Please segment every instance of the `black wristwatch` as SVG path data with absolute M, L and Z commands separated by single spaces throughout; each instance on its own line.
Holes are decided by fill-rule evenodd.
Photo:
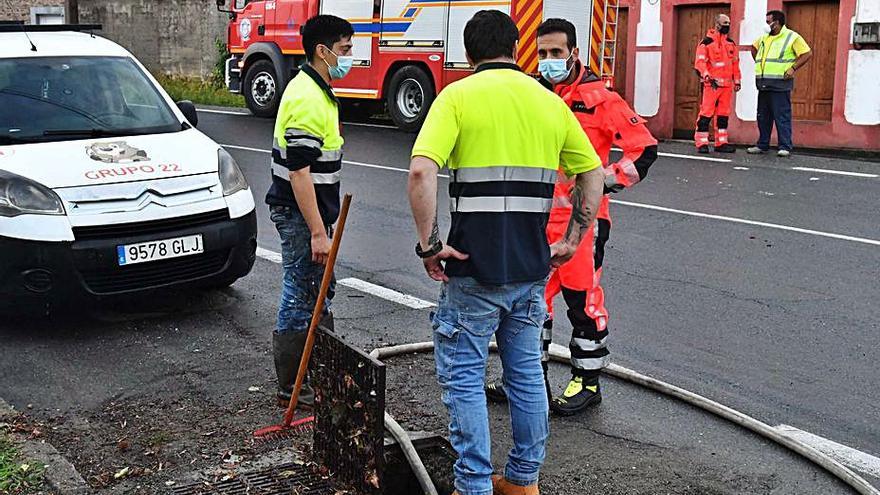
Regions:
M 442 251 L 443 247 L 443 243 L 438 239 L 435 244 L 431 246 L 428 250 L 424 251 L 421 249 L 420 242 L 417 242 L 415 246 L 415 251 L 418 256 L 423 259 L 432 257 L 436 255 Z

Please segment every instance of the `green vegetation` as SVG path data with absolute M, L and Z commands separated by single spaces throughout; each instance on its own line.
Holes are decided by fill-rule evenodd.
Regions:
M 17 448 L 5 431 L 0 430 L 0 493 L 16 495 L 22 494 L 35 493 L 41 490 L 43 486 L 43 466 L 29 461 L 22 460 Z
M 160 83 L 175 101 L 189 100 L 197 104 L 232 107 L 245 107 L 244 98 L 240 95 L 229 92 L 225 85 L 224 78 L 225 62 L 229 55 L 226 50 L 225 42 L 219 38 L 215 40 L 216 56 L 215 64 L 208 79 L 178 77 L 158 75 L 156 76 Z
M 240 95 L 229 92 L 222 84 L 218 85 L 212 81 L 208 81 L 197 78 L 188 78 L 165 76 L 157 76 L 158 81 L 175 101 L 190 100 L 196 104 L 233 107 L 245 107 L 244 98 Z

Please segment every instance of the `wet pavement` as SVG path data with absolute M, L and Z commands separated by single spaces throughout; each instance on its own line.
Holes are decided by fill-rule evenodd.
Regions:
M 880 455 L 880 390 L 875 385 L 878 354 L 880 238 L 878 187 L 880 163 L 797 155 L 787 160 L 740 153 L 713 156 L 730 162 L 662 155 L 643 184 L 614 198 L 614 228 L 606 254 L 605 275 L 614 361 L 712 398 L 771 424 L 789 424 L 873 455 Z M 271 403 L 272 375 L 269 349 L 280 276 L 278 265 L 260 258 L 252 274 L 225 290 L 168 295 L 39 320 L 8 317 L 0 324 L 0 396 L 26 413 L 95 488 L 117 493 L 156 493 L 197 471 L 247 466 L 272 450 L 249 442 L 249 432 L 278 418 Z M 845 494 L 845 488 L 814 467 L 771 444 L 693 408 L 609 378 L 602 405 L 579 418 L 553 419 L 548 461 L 543 474 L 543 493 L 731 493 Z M 338 278 L 352 277 L 431 301 L 440 288 L 426 277 L 411 250 L 415 236 L 404 191 L 412 135 L 379 127 L 347 124 L 343 189 L 355 195 L 340 259 Z M 430 340 L 429 310 L 411 308 L 342 286 L 335 304 L 339 333 L 360 348 Z M 447 422 L 428 356 L 409 356 L 389 360 L 388 410 L 408 429 L 443 433 Z M 201 112 L 199 129 L 229 149 L 247 176 L 259 204 L 269 184 L 268 153 L 272 122 L 252 117 Z M 500 467 L 510 440 L 507 414 L 503 406 L 491 406 L 495 465 Z M 262 204 L 258 207 L 260 248 L 278 251 L 277 235 Z M 660 151 L 672 155 L 692 155 L 690 146 L 666 142 Z M 567 378 L 565 367 L 554 365 L 552 376 L 559 391 Z M 138 467 L 137 476 L 113 481 L 112 474 L 125 467 Z M 567 344 L 565 324 L 554 333 L 557 344 Z M 864 176 L 831 174 L 820 170 L 853 172 Z

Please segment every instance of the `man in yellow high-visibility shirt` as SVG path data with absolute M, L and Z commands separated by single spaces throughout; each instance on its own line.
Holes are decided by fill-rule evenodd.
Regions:
M 811 49 L 801 35 L 785 26 L 785 16 L 783 12 L 776 10 L 766 13 L 766 34 L 757 39 L 751 48 L 752 56 L 755 61 L 756 85 L 759 91 L 757 115 L 759 138 L 757 145 L 746 150 L 751 154 L 761 154 L 769 150 L 770 138 L 774 122 L 776 126 L 779 149 L 777 155 L 781 157 L 789 157 L 792 147 L 791 106 L 791 93 L 793 88 L 795 72 L 805 65 L 812 56 Z
M 412 150 L 408 193 L 419 236 L 415 249 L 431 279 L 444 282 L 433 321 L 436 373 L 450 417 L 450 440 L 458 455 L 454 469 L 456 493 L 460 495 L 538 495 L 539 472 L 545 456 L 549 432 L 548 403 L 541 363 L 541 331 L 546 315 L 544 288 L 551 266 L 560 266 L 575 254 L 594 222 L 602 196 L 605 177 L 601 161 L 567 104 L 514 64 L 519 33 L 516 23 L 507 15 L 498 11 L 480 11 L 466 24 L 463 39 L 467 57 L 475 68 L 475 74 L 447 86 L 436 98 Z M 483 387 L 490 341 L 494 333 L 503 368 L 503 382 L 509 400 L 513 444 L 503 474 L 492 477 L 489 419 Z M 572 180 L 571 214 L 565 236 L 550 246 L 545 233 L 559 170 Z M 437 176 L 441 167 L 448 167 L 451 225 L 447 243 L 442 243 L 437 222 Z

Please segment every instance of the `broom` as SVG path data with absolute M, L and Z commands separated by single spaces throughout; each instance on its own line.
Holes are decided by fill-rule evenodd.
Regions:
M 333 238 L 328 258 L 326 263 L 318 297 L 315 305 L 302 357 L 300 363 L 293 391 L 287 408 L 280 424 L 269 426 L 254 431 L 254 437 L 264 440 L 272 440 L 275 436 L 282 437 L 292 429 L 300 426 L 304 423 L 313 420 L 313 417 L 305 418 L 296 422 L 293 419 L 298 399 L 308 368 L 309 361 L 314 344 L 317 327 L 322 318 L 325 301 L 333 275 L 335 263 L 343 234 L 352 196 L 351 194 L 345 194 L 343 200 L 335 234 Z

